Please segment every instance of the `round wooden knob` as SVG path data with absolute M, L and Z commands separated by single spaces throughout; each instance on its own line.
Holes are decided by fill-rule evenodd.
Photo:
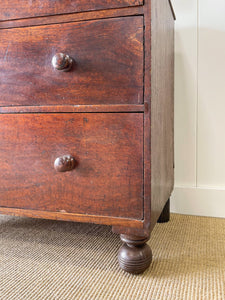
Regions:
M 57 172 L 63 172 L 70 171 L 74 169 L 76 164 L 75 158 L 70 155 L 66 155 L 56 158 L 55 162 L 54 163 L 54 167 Z
M 54 69 L 62 71 L 69 71 L 71 68 L 73 63 L 73 59 L 68 55 L 63 53 L 58 53 L 54 55 L 52 59 L 52 64 L 54 68 Z

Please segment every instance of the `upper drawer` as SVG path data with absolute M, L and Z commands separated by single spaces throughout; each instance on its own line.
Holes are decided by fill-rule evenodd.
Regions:
M 81 22 L 11 29 L 0 30 L 0 106 L 23 105 L 51 105 L 74 104 L 137 104 L 143 102 L 143 16 L 118 18 Z M 68 54 L 73 60 L 73 66 L 69 71 L 65 72 L 54 69 L 51 59 L 58 53 Z
M 38 0 L 34 1 L 20 0 L 6 1 L 8 0 L 0 0 L 0 8 L 1 6 L 0 15 L 0 20 L 5 20 L 31 17 L 38 16 L 54 15 L 57 14 L 78 12 L 87 11 L 115 8 L 143 5 L 143 0 L 80 0 L 61 0 L 63 1 L 55 0 Z

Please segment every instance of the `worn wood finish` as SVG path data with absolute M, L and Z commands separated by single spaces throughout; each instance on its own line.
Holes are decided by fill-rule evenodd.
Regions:
M 144 10 L 144 24 L 145 28 L 144 35 L 145 47 L 144 49 L 145 53 L 144 70 L 145 68 L 144 77 L 144 129 L 145 127 L 144 134 L 144 225 L 142 229 L 139 229 L 121 226 L 113 226 L 112 231 L 118 234 L 125 234 L 131 236 L 144 236 L 149 235 L 151 223 L 151 174 L 151 111 L 151 65 L 152 61 L 151 52 L 151 34 L 152 29 L 151 22 L 152 24 L 151 13 L 151 1 L 145 1 Z M 159 17 L 160 15 L 160 11 L 158 11 Z M 158 201 L 157 198 L 153 200 Z
M 134 6 L 143 5 L 143 0 L 92 0 L 94 1 L 86 0 L 79 1 L 75 0 L 65 0 L 61 1 L 55 0 L 39 0 L 35 1 L 17 0 L 13 0 L 13 4 L 11 0 L 0 0 L 0 8 L 1 6 L 0 15 L 0 19 L 3 20 L 16 19 L 32 17 L 41 16 L 78 12 L 96 10 Z
M 173 142 L 174 138 L 174 73 L 174 20 L 168 0 L 151 0 L 151 30 L 152 34 L 151 45 L 152 43 L 151 56 L 152 60 L 151 65 L 151 151 L 151 229 L 153 228 L 159 217 L 165 205 L 171 194 L 174 183 L 174 146 Z
M 112 225 L 116 226 L 118 225 L 133 228 L 139 229 L 143 228 L 143 221 L 139 220 L 131 219 L 127 218 L 123 218 L 108 216 L 83 214 L 79 214 L 60 212 L 55 212 L 32 210 L 12 208 L 8 208 L 0 207 L 0 213 L 3 214 L 15 216 L 21 216 L 26 217 L 46 219 L 55 220 L 65 221 L 82 222 L 86 223 L 86 222 L 99 224 Z
M 53 25 L 0 30 L 0 63 L 1 67 L 0 78 L 0 87 L 1 93 L 0 106 L 31 105 L 88 104 L 125 104 L 131 103 L 138 104 L 143 103 L 143 17 L 131 17 Z M 72 69 L 67 72 L 61 72 L 54 69 L 51 62 L 55 54 L 61 52 L 67 54 L 74 60 Z
M 88 1 L 76 1 L 76 5 L 84 6 L 80 11 L 74 5 L 75 13 L 71 10 L 71 1 L 64 1 L 50 7 L 50 1 L 39 1 L 45 10 L 46 16 L 38 17 L 44 12 L 28 10 L 33 6 L 27 3 L 19 12 L 17 5 L 13 10 L 11 2 L 9 19 L 21 13 L 29 13 L 32 18 L 12 20 L 1 18 L 0 25 L 0 114 L 0 162 L 3 171 L 0 175 L 0 213 L 31 217 L 94 223 L 112 225 L 113 232 L 119 233 L 124 244 L 120 249 L 118 257 L 121 268 L 128 272 L 137 273 L 143 272 L 151 263 L 152 255 L 151 250 L 146 243 L 156 222 L 169 220 L 169 199 L 173 186 L 173 106 L 174 40 L 173 25 L 175 16 L 170 0 L 145 0 L 143 5 L 142 0 Z M 72 68 L 68 64 L 68 56 L 72 58 Z M 58 53 L 64 53 L 57 56 L 60 60 L 51 60 Z M 94 11 L 84 12 L 88 8 Z M 66 15 L 64 8 L 69 9 Z M 54 10 L 51 16 L 46 15 Z M 8 0 L 4 5 L 10 5 Z M 19 0 L 12 0 L 17 4 Z
M 1 146 L 0 151 L 0 163 L 1 167 L 0 180 L 0 206 L 5 207 L 31 209 L 47 211 L 97 215 L 143 219 L 143 113 L 120 113 L 92 114 L 52 114 L 0 115 L 1 128 L 0 135 Z M 54 162 L 56 158 L 68 154 L 72 155 L 78 164 L 73 171 L 62 173 L 57 172 L 54 168 Z
M 25 19 L 9 20 L 4 21 L 0 19 L 0 30 L 9 28 L 13 28 L 33 26 L 52 24 L 66 23 L 71 22 L 88 20 L 103 19 L 115 17 L 123 17 L 137 15 L 143 15 L 143 6 L 139 6 L 135 7 L 132 7 L 116 9 L 112 9 L 96 11 L 92 11 L 86 12 L 76 13 L 60 15 L 54 15 L 46 17 L 38 17 Z
M 0 113 L 4 114 L 11 113 L 31 113 L 46 112 L 44 113 L 53 112 L 59 113 L 72 112 L 76 113 L 89 112 L 142 112 L 146 111 L 144 105 L 106 105 L 102 104 L 104 105 L 68 105 L 36 106 L 18 106 L 4 107 L 0 107 Z
M 145 68 L 144 103 L 145 107 L 144 120 L 144 152 L 145 156 L 144 163 L 144 219 L 143 228 L 134 228 L 118 225 L 113 225 L 113 232 L 130 236 L 147 236 L 152 230 L 164 208 L 167 210 L 167 218 L 168 216 L 168 199 L 172 193 L 174 178 L 173 161 L 173 106 L 174 49 L 174 34 L 173 29 L 174 19 L 174 15 L 169 2 L 165 0 L 153 0 L 145 2 L 144 11 L 145 17 L 144 21 L 145 25 Z M 131 264 L 128 259 L 125 265 L 128 269 Z M 127 246 L 125 246 L 125 253 L 127 250 Z M 146 17 L 151 15 L 151 18 Z
M 144 237 L 121 235 L 121 239 L 124 243 L 122 247 L 120 249 L 118 254 L 118 258 L 120 266 L 124 271 L 134 274 L 138 274 L 143 272 L 148 268 L 151 263 L 152 259 L 152 252 L 148 244 L 146 244 L 148 238 Z
M 150 229 L 151 217 L 150 219 L 151 213 L 151 154 L 151 72 L 151 50 L 152 46 L 151 41 L 151 21 L 152 23 L 151 16 L 151 1 L 146 1 L 144 8 L 144 12 L 145 16 L 144 20 L 145 24 L 145 68 L 144 99 L 145 110 L 144 117 L 144 155 L 145 153 L 144 160 L 144 221 L 145 219 L 144 226 L 145 232 L 141 233 L 143 235 L 149 234 Z M 127 233 L 132 235 L 132 232 Z

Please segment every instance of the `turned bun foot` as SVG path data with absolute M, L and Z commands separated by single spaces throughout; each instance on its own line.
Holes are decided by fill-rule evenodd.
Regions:
M 127 272 L 134 274 L 138 274 L 143 272 L 148 268 L 151 263 L 152 259 L 152 252 L 150 248 L 146 243 L 148 239 L 149 238 L 144 238 L 132 237 L 124 235 L 121 235 L 121 239 L 124 243 L 122 247 L 120 249 L 118 255 L 119 264 L 122 269 Z

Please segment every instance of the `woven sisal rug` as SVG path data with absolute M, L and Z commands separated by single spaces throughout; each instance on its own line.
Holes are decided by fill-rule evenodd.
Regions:
M 150 242 L 154 257 L 151 267 L 143 275 L 131 275 L 120 270 L 117 261 L 117 253 L 121 243 L 119 237 L 111 232 L 111 227 L 88 224 L 75 223 L 0 216 L 0 300 L 37 300 L 48 299 L 52 300 L 89 299 L 121 299 L 128 300 L 132 299 L 177 300 L 225 300 L 225 219 L 221 219 L 187 216 L 172 214 L 170 223 L 164 224 L 157 224 L 152 234 Z

